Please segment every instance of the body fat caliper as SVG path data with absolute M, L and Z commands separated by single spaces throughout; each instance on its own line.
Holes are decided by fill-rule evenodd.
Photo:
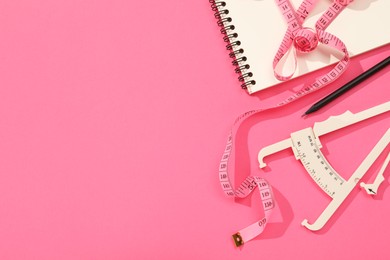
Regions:
M 390 142 L 390 127 L 381 138 L 348 180 L 346 180 L 334 170 L 321 151 L 322 146 L 319 137 L 323 135 L 362 121 L 389 111 L 390 109 L 390 101 L 374 107 L 354 114 L 349 111 L 337 116 L 332 116 L 324 121 L 314 123 L 314 126 L 292 133 L 290 138 L 265 147 L 259 151 L 258 158 L 261 168 L 265 167 L 264 157 L 291 147 L 297 160 L 300 160 L 307 172 L 323 191 L 327 193 L 333 199 L 315 222 L 310 224 L 307 219 L 303 220 L 302 225 L 313 231 L 320 230 L 327 222 L 364 175 Z M 383 174 L 390 161 L 390 152 L 386 158 L 373 184 L 360 183 L 360 186 L 365 189 L 367 193 L 372 195 L 376 193 L 379 186 L 384 179 Z

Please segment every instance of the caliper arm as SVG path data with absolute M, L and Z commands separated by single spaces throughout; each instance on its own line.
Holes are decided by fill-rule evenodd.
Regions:
M 336 116 L 330 116 L 326 121 L 318 122 L 314 123 L 313 130 L 317 138 L 323 135 L 345 127 L 362 121 L 380 114 L 390 111 L 390 101 L 387 102 L 355 114 L 348 111 L 340 115 Z
M 378 189 L 380 185 L 384 180 L 385 179 L 383 175 L 385 170 L 388 165 L 390 161 L 390 153 L 389 153 L 382 166 L 377 176 L 372 184 L 367 184 L 363 182 L 360 183 L 360 186 L 366 190 L 367 194 L 374 195 L 376 195 Z
M 260 151 L 258 154 L 258 159 L 260 166 L 260 168 L 263 168 L 267 165 L 265 164 L 263 159 L 267 156 L 286 149 L 292 147 L 292 142 L 291 138 L 289 138 L 271 145 L 267 146 L 260 150 Z

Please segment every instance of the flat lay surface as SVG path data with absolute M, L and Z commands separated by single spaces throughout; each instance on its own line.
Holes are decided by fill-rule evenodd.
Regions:
M 389 45 L 352 58 L 349 68 L 337 81 L 284 107 L 255 115 L 246 120 L 237 132 L 234 180 L 236 185 L 248 175 L 256 175 L 266 178 L 273 188 L 277 206 L 263 234 L 239 248 L 235 248 L 231 235 L 259 219 L 262 213 L 258 191 L 245 200 L 226 198 L 218 181 L 218 168 L 228 134 L 236 118 L 246 111 L 276 104 L 301 85 L 327 72 L 327 68 L 250 96 L 241 89 L 208 1 L 178 1 L 73 0 L 41 1 L 14 0 L 0 2 L 0 218 L 0 259 L 290 259 L 295 256 L 304 259 L 384 259 L 390 256 L 387 245 L 390 228 L 390 213 L 389 168 L 385 172 L 385 179 L 376 196 L 369 196 L 357 186 L 327 225 L 320 232 L 311 232 L 300 225 L 303 219 L 314 221 L 330 202 L 330 198 L 316 185 L 289 149 L 266 158 L 268 168 L 259 169 L 257 154 L 261 148 L 289 137 L 290 133 L 349 110 L 355 113 L 390 100 L 390 68 L 386 68 L 321 110 L 305 118 L 300 117 L 312 104 L 390 55 Z M 347 180 L 389 127 L 389 113 L 321 137 L 322 152 L 339 174 Z M 365 175 L 364 181 L 373 182 L 389 150 L 389 146 Z

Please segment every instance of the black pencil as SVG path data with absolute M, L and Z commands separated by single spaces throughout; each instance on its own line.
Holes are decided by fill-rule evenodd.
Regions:
M 310 107 L 303 115 L 304 116 L 319 110 L 321 108 L 346 92 L 360 83 L 385 67 L 390 64 L 390 56 L 385 59 L 374 66 L 368 70 L 364 72 L 357 77 L 347 83 L 338 89 L 319 101 Z

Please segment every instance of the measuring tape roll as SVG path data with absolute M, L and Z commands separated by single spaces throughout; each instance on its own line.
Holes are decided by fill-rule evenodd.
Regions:
M 243 83 L 241 85 L 242 89 L 246 89 L 250 86 L 256 84 L 255 80 L 252 80 L 253 72 L 249 71 L 250 65 L 246 63 L 247 59 L 244 55 L 244 50 L 240 47 L 241 43 L 238 39 L 238 34 L 234 32 L 235 27 L 232 23 L 232 19 L 228 16 L 229 12 L 226 6 L 226 2 L 222 1 L 214 0 L 209 0 L 211 7 L 214 12 L 214 17 L 218 20 L 217 22 L 218 26 L 222 27 L 221 32 L 224 35 L 223 40 L 228 43 L 225 48 L 230 51 L 229 57 L 233 59 L 232 65 L 235 66 L 235 71 L 238 75 L 239 73 L 238 80 Z
M 319 42 L 316 32 L 313 29 L 309 28 L 300 28 L 302 29 L 298 30 L 293 40 L 293 45 L 297 51 L 304 53 L 306 53 L 310 52 L 316 48 Z
M 263 190 L 260 183 L 265 183 L 270 192 L 268 197 L 264 198 L 261 195 L 265 217 L 253 224 L 232 235 L 236 246 L 240 246 L 263 232 L 264 228 L 267 224 L 275 203 L 270 186 L 265 180 L 255 176 L 248 176 L 242 184 L 236 190 L 230 181 L 228 169 L 232 167 L 230 158 L 234 152 L 234 142 L 233 137 L 235 136 L 240 125 L 243 121 L 252 115 L 278 108 L 288 104 L 296 100 L 325 86 L 335 80 L 344 71 L 348 64 L 349 56 L 344 44 L 336 37 L 324 31 L 330 22 L 317 22 L 320 29 L 316 28 L 316 33 L 310 29 L 301 27 L 299 34 L 297 32 L 298 39 L 300 46 L 305 46 L 304 50 L 314 49 L 315 41 L 330 45 L 344 52 L 344 57 L 330 72 L 315 79 L 315 81 L 307 86 L 305 86 L 283 101 L 273 106 L 265 108 L 249 111 L 239 116 L 235 121 L 229 134 L 224 153 L 220 162 L 219 171 L 219 179 L 222 189 L 226 196 L 243 198 L 247 196 L 258 186 L 261 194 Z M 282 3 L 287 4 L 286 10 L 290 12 L 295 18 L 295 22 L 304 20 L 309 13 L 313 8 L 316 1 L 306 0 L 302 3 L 297 12 L 293 12 L 289 0 L 275 0 L 278 5 Z M 323 17 L 330 16 L 328 12 L 333 9 L 341 11 L 346 6 L 340 4 L 338 0 L 335 0 L 325 13 L 328 15 L 322 15 L 319 21 L 326 18 Z M 289 37 L 285 37 L 285 39 L 292 39 Z M 286 34 L 289 35 L 289 29 Z M 272 204 L 266 203 L 272 201 Z
M 330 24 L 351 1 L 349 0 L 337 0 L 332 3 L 315 24 L 315 29 L 308 28 L 303 26 L 304 21 L 315 6 L 318 0 L 304 0 L 296 12 L 289 0 L 275 0 L 288 26 L 287 30 L 276 54 L 273 63 L 274 74 L 277 79 L 283 81 L 291 79 L 295 72 L 297 67 L 297 59 L 298 53 L 307 53 L 315 50 L 319 43 L 329 46 L 343 53 L 344 56 L 341 60 L 328 75 L 332 81 L 341 74 L 346 68 L 349 61 L 349 55 L 345 44 L 337 37 L 328 32 L 324 31 Z M 292 48 L 294 64 L 291 74 L 284 75 L 277 69 L 281 69 L 280 63 L 283 58 L 288 54 Z

